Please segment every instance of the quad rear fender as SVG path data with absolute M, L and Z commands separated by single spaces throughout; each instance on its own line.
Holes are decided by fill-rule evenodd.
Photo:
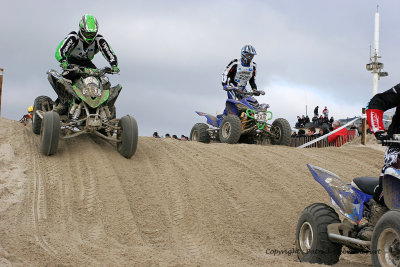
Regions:
M 400 209 L 400 201 L 399 203 L 400 195 L 400 170 L 391 167 L 391 168 L 386 169 L 385 174 L 384 172 L 383 184 L 384 200 L 387 207 L 392 210 L 393 209 Z
M 371 197 L 371 196 L 360 191 L 350 185 L 345 183 L 340 177 L 333 173 L 316 166 L 311 165 L 307 163 L 307 166 L 316 181 L 321 184 L 328 193 L 331 199 L 331 202 L 335 209 L 339 211 L 343 215 L 358 225 L 363 216 L 364 203 L 368 201 Z
M 196 111 L 196 112 L 199 116 L 203 116 L 206 117 L 207 121 L 207 123 L 215 127 L 218 127 L 218 119 L 214 116 L 210 114 L 205 113 Z

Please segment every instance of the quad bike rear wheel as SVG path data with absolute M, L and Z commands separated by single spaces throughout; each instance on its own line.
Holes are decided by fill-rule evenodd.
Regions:
M 275 137 L 276 138 L 271 138 L 271 144 L 275 145 L 279 145 L 290 146 L 291 132 L 291 128 L 289 123 L 286 119 L 280 118 L 278 118 L 272 123 L 271 132 Z
M 377 224 L 374 229 L 371 242 L 371 253 L 372 261 L 374 266 L 380 266 L 384 267 L 393 266 L 400 266 L 400 210 L 392 210 L 387 212 L 379 219 Z
M 236 144 L 239 140 L 241 135 L 242 128 L 241 130 L 241 123 L 240 119 L 236 115 L 228 114 L 229 115 L 225 116 L 221 123 L 219 133 L 219 138 L 222 143 Z
M 131 158 L 135 153 L 137 148 L 138 142 L 138 128 L 136 120 L 132 116 L 126 115 L 119 120 L 118 127 L 121 127 L 117 132 L 117 140 L 122 141 L 117 143 L 117 149 L 120 154 L 126 158 Z
M 53 111 L 50 111 L 43 114 L 43 118 L 41 121 L 41 132 L 40 130 L 41 138 L 40 149 L 41 153 L 48 156 L 56 153 L 57 151 L 60 132 L 60 119 L 59 114 Z
M 33 133 L 39 135 L 41 131 L 41 129 L 42 119 L 38 116 L 36 112 L 37 110 L 50 111 L 51 107 L 50 108 L 50 103 L 52 102 L 51 98 L 47 96 L 38 96 L 34 101 L 33 110 L 32 125 L 32 129 Z
M 192 128 L 192 129 L 190 133 L 190 140 L 204 143 L 210 143 L 210 136 L 207 130 L 209 129 L 209 126 L 207 124 L 203 123 L 196 123 Z
M 337 263 L 341 254 L 342 245 L 340 244 L 334 243 L 329 239 L 327 231 L 327 225 L 334 223 L 340 223 L 339 217 L 333 208 L 325 204 L 320 203 L 316 203 L 305 208 L 298 222 L 296 233 L 296 249 L 298 258 L 301 262 L 305 262 L 332 265 Z

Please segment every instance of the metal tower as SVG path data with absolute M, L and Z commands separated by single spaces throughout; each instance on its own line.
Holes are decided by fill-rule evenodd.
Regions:
M 382 57 L 379 54 L 379 12 L 378 10 L 379 6 L 377 6 L 377 10 L 375 14 L 375 20 L 374 41 L 374 50 L 373 57 L 370 52 L 370 63 L 366 64 L 366 68 L 367 70 L 372 72 L 373 76 L 373 95 L 377 94 L 378 88 L 378 81 L 380 77 L 384 77 L 388 76 L 388 73 L 383 71 L 384 64 L 378 61 L 378 59 Z

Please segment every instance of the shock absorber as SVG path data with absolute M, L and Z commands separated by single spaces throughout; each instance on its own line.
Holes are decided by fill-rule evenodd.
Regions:
M 100 115 L 102 119 L 103 124 L 106 124 L 108 122 L 108 118 L 107 113 L 109 114 L 110 113 L 107 106 L 103 107 L 101 109 Z M 107 134 L 111 131 L 111 128 L 109 126 L 105 126 L 107 127 L 104 127 Z
M 81 104 L 80 104 L 78 105 L 77 106 L 73 111 L 72 116 L 72 120 L 75 121 L 78 119 L 81 113 Z M 72 107 L 71 110 L 72 112 Z
M 104 108 L 104 106 L 101 110 L 100 115 L 102 119 L 103 123 L 106 123 L 108 120 L 106 112 Z
M 242 131 L 245 130 L 247 122 L 247 114 L 244 112 L 242 112 L 240 117 L 242 122 L 241 129 L 242 127 Z
M 75 111 L 78 106 L 77 102 L 76 104 L 75 102 L 71 108 L 69 113 L 71 114 L 69 115 L 73 115 Z

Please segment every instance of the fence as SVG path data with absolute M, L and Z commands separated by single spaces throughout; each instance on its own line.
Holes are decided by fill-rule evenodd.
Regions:
M 321 148 L 326 147 L 334 146 L 338 147 L 344 144 L 353 140 L 357 135 L 357 131 L 355 130 L 348 130 L 348 135 L 344 136 L 338 136 L 334 143 L 329 143 L 328 139 L 326 138 L 323 139 L 308 146 L 307 147 Z M 291 137 L 291 141 L 290 146 L 293 147 L 298 147 L 311 141 L 317 138 L 315 137 L 306 136 L 302 136 L 300 137 Z

